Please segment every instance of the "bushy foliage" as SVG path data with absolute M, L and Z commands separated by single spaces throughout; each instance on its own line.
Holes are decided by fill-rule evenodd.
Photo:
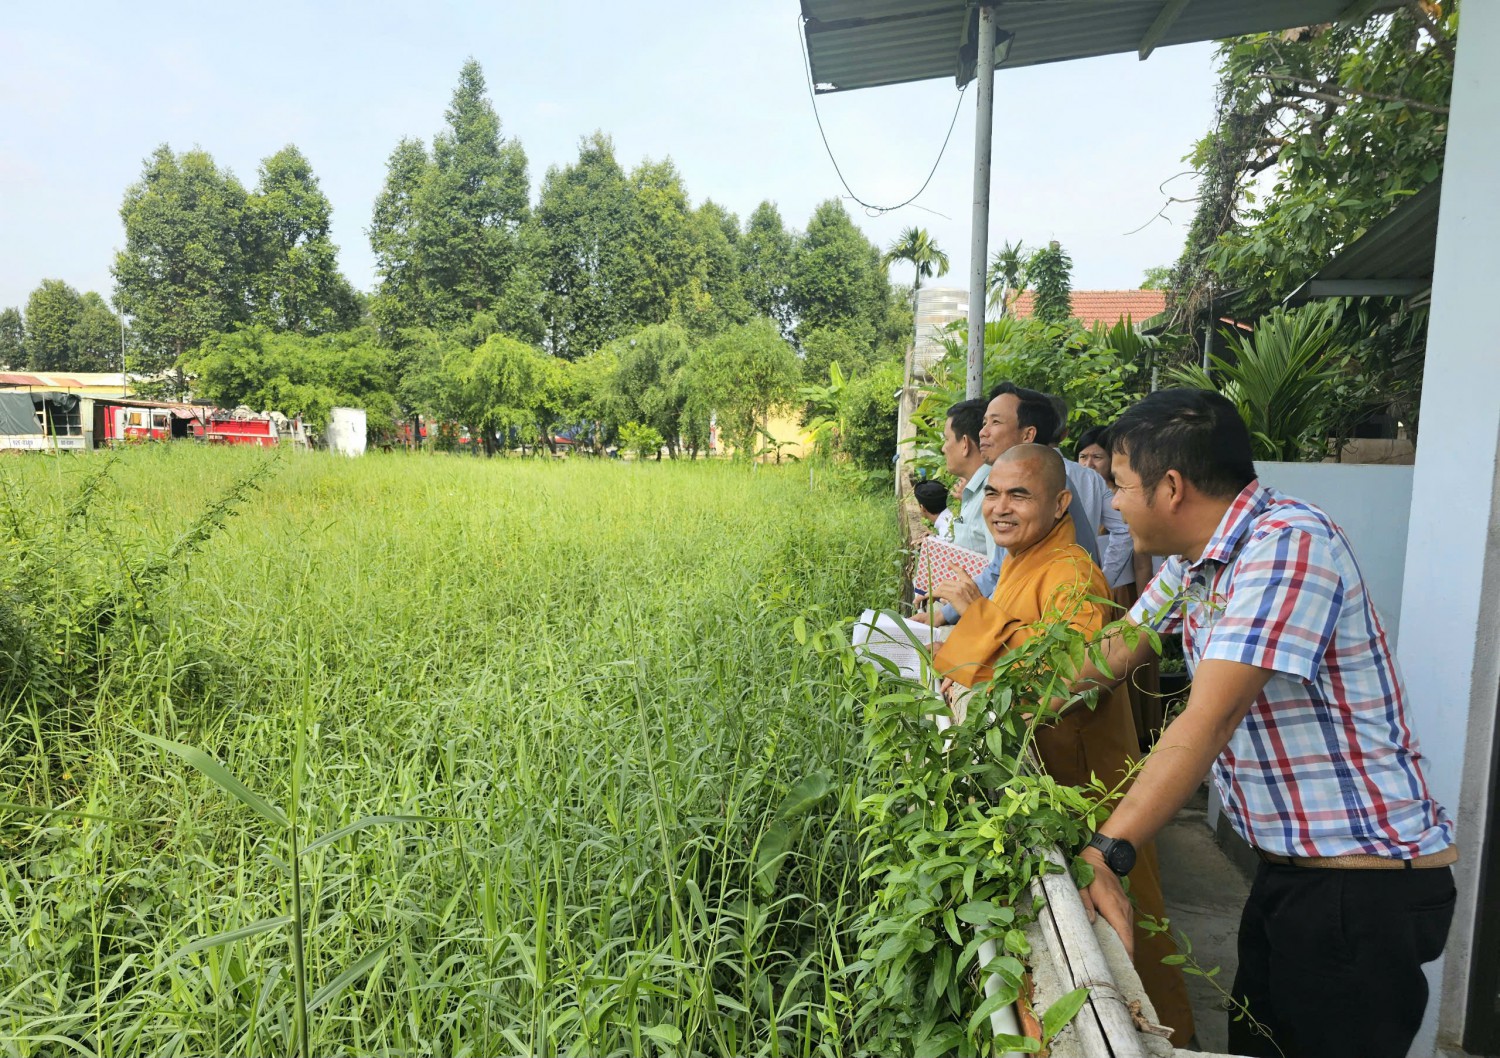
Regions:
M 1413 5 L 1357 23 L 1329 23 L 1286 33 L 1257 34 L 1226 41 L 1219 50 L 1220 84 L 1213 130 L 1197 144 L 1189 159 L 1200 175 L 1199 206 L 1172 283 L 1182 318 L 1204 306 L 1209 288 L 1236 292 L 1249 311 L 1267 308 L 1405 198 L 1439 176 L 1446 139 L 1459 2 Z M 1271 190 L 1264 194 L 1261 173 L 1272 173 Z
M 1257 459 L 1286 461 L 1319 460 L 1326 454 L 1336 387 L 1342 373 L 1343 353 L 1335 347 L 1343 305 L 1339 301 L 1312 304 L 1295 310 L 1276 309 L 1260 319 L 1250 335 L 1226 334 L 1232 356 L 1211 356 L 1212 375 L 1197 365 L 1180 367 L 1171 372 L 1171 382 L 1221 392 L 1234 403 L 1249 428 Z
M 632 453 L 640 460 L 651 458 L 660 459 L 660 451 L 665 443 L 663 437 L 653 427 L 633 422 L 629 422 L 622 426 L 619 431 L 621 449 Z
M 710 397 L 725 432 L 740 453 L 753 454 L 758 436 L 764 429 L 772 412 L 791 406 L 801 375 L 800 365 L 790 344 L 783 340 L 773 321 L 762 318 L 724 332 L 695 356 L 692 385 Z
M 1057 241 L 1052 241 L 1048 246 L 1035 252 L 1028 261 L 1025 272 L 1028 279 L 1035 287 L 1034 316 L 1045 323 L 1063 326 L 1071 317 L 1071 282 L 1072 260 Z
M 1029 761 L 1038 728 L 1055 722 L 1054 703 L 1079 701 L 1066 689 L 1072 674 L 1082 670 L 1089 639 L 1054 612 L 1038 624 L 1043 631 L 998 659 L 992 681 L 975 691 L 960 722 L 942 730 L 932 717 L 950 713 L 947 703 L 920 683 L 866 672 L 873 698 L 865 713 L 871 772 L 882 780 L 860 804 L 869 843 L 862 870 L 878 887 L 867 909 L 854 983 L 858 1024 L 873 1054 L 978 1056 L 1000 1049 L 1034 1049 L 1028 1040 L 993 1038 L 989 1013 L 1014 1002 L 1024 989 L 1030 946 L 1023 929 L 1036 915 L 1031 882 L 1066 868 L 1048 857 L 1055 847 L 1071 853 L 1083 844 L 1121 792 L 1096 778 L 1088 789 L 1061 785 Z M 1042 1018 L 1045 1033 L 1056 1034 L 1081 997 L 1062 997 Z M 993 996 L 976 985 L 982 941 L 994 943 L 995 957 L 981 970 L 999 985 Z
M 192 377 L 194 389 L 204 398 L 228 409 L 244 404 L 255 410 L 274 410 L 290 416 L 300 416 L 314 431 L 326 428 L 331 407 L 340 406 L 364 408 L 370 431 L 377 437 L 392 431 L 398 407 L 393 394 L 397 384 L 390 351 L 379 343 L 371 330 L 359 330 L 315 337 L 273 330 L 257 323 L 234 332 L 212 336 L 181 364 Z
M 1068 434 L 1074 437 L 1092 425 L 1106 425 L 1149 390 L 1156 340 L 1141 334 L 1129 317 L 1110 328 L 1101 324 L 1087 330 L 1074 318 L 1057 325 L 1034 317 L 1007 316 L 986 324 L 984 391 L 987 395 L 1001 380 L 1063 397 L 1069 405 Z M 963 398 L 967 350 L 964 329 L 961 323 L 944 340 L 947 352 L 935 370 L 935 381 L 917 411 L 916 467 L 938 473 L 943 470 L 939 453 L 946 409 Z
M 888 471 L 892 468 L 896 453 L 896 433 L 898 406 L 898 395 L 903 383 L 903 364 L 899 361 L 891 361 L 876 366 L 862 375 L 855 377 L 843 387 L 838 406 L 843 425 L 841 448 L 859 466 L 870 471 Z

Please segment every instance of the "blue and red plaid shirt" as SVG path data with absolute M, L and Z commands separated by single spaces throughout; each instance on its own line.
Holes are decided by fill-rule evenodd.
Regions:
M 1420 747 L 1406 710 L 1403 682 L 1346 536 L 1324 512 L 1252 481 L 1231 504 L 1201 556 L 1191 563 L 1180 556 L 1169 559 L 1132 609 L 1131 619 L 1164 632 L 1181 632 L 1189 672 L 1204 660 L 1228 660 L 1274 672 L 1214 765 L 1214 777 L 1231 824 L 1253 847 L 1286 856 L 1325 857 L 1359 853 L 1404 859 L 1441 851 L 1453 842 L 1453 822 L 1431 795 L 1422 772 Z

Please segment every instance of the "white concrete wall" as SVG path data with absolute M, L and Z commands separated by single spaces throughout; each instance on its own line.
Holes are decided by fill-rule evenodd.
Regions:
M 1257 462 L 1256 469 L 1262 483 L 1323 509 L 1344 531 L 1350 541 L 1379 616 L 1393 642 L 1398 640 L 1414 468 L 1407 466 Z
M 1461 858 L 1455 870 L 1460 901 L 1444 959 L 1427 968 L 1434 988 L 1427 1021 L 1410 1054 L 1460 1053 L 1472 939 L 1480 833 L 1492 805 L 1486 802 L 1500 666 L 1500 525 L 1496 511 L 1500 442 L 1500 357 L 1495 350 L 1495 247 L 1500 244 L 1500 202 L 1494 175 L 1500 172 L 1500 31 L 1500 4 L 1466 4 L 1459 41 L 1446 158 L 1402 604 L 1399 656 L 1428 766 L 1425 771 L 1434 794 L 1457 819 Z

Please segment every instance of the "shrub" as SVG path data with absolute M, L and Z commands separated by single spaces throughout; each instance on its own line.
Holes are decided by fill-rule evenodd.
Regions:
M 869 372 L 846 383 L 840 396 L 840 410 L 844 425 L 842 448 L 857 465 L 869 470 L 890 470 L 895 459 L 899 393 L 903 380 L 903 365 L 894 361 L 877 366 Z

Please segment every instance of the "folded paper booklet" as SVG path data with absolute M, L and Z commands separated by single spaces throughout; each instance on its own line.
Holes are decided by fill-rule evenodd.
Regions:
M 924 680 L 924 661 L 930 665 L 931 656 L 950 631 L 947 627 L 936 628 L 917 622 L 910 622 L 893 613 L 868 609 L 858 617 L 852 635 L 852 646 L 861 657 L 877 656 L 893 663 L 903 677 L 918 681 Z
M 919 592 L 928 592 L 933 583 L 953 577 L 959 569 L 967 571 L 971 577 L 977 578 L 990 562 L 989 556 L 964 548 L 935 536 L 930 535 L 923 538 L 919 546 L 913 578 L 913 588 Z

